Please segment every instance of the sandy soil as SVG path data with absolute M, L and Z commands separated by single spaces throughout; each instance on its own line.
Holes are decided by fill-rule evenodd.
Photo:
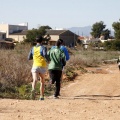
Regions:
M 120 120 L 120 73 L 118 70 L 117 65 L 107 65 L 97 68 L 89 68 L 89 73 L 83 74 L 78 76 L 75 81 L 74 81 L 63 87 L 62 87 L 61 91 L 61 95 L 60 99 L 45 98 L 45 100 L 44 101 L 22 100 L 2 99 L 0 99 L 0 120 Z

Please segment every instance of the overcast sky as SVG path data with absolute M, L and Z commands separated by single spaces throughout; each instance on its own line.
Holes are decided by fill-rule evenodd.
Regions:
M 41 25 L 48 25 L 54 29 L 55 28 L 63 28 L 78 27 L 91 26 L 96 22 L 98 22 L 103 21 L 106 26 L 106 28 L 111 29 L 112 29 L 112 23 L 115 22 L 119 21 L 120 17 L 120 0 L 0 0 L 0 23 L 17 24 L 25 22 L 28 22 L 29 29 L 34 28 L 36 28 Z

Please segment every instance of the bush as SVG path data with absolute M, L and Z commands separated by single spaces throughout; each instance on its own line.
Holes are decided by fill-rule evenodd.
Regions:
M 116 40 L 112 41 L 107 41 L 104 43 L 104 47 L 108 50 L 113 50 L 120 51 L 120 40 Z
M 1 69 L 0 74 L 0 83 L 2 87 L 2 89 L 1 88 L 0 91 L 3 90 L 2 91 L 4 90 L 5 91 L 10 88 L 17 86 L 18 87 L 31 81 L 31 75 L 30 71 L 31 67 L 31 63 L 29 62 L 28 62 L 27 58 L 29 46 L 27 46 L 21 45 L 23 46 L 18 46 L 13 50 L 0 50 L 0 71 Z

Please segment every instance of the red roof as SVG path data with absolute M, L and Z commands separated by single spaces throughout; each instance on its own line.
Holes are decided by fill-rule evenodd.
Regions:
M 82 36 L 79 36 L 78 38 L 79 40 L 83 40 L 86 39 Z

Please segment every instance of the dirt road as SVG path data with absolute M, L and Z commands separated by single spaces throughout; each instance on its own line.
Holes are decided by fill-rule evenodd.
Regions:
M 63 87 L 61 91 L 61 95 L 60 99 L 55 99 L 47 98 L 43 101 L 39 101 L 35 100 L 36 101 L 28 100 L 18 100 L 4 99 L 0 99 L 0 120 L 120 120 L 120 73 L 118 70 L 117 65 L 107 65 L 97 68 L 89 68 L 90 72 L 82 75 L 78 76 L 74 82 L 72 82 L 64 87 Z

